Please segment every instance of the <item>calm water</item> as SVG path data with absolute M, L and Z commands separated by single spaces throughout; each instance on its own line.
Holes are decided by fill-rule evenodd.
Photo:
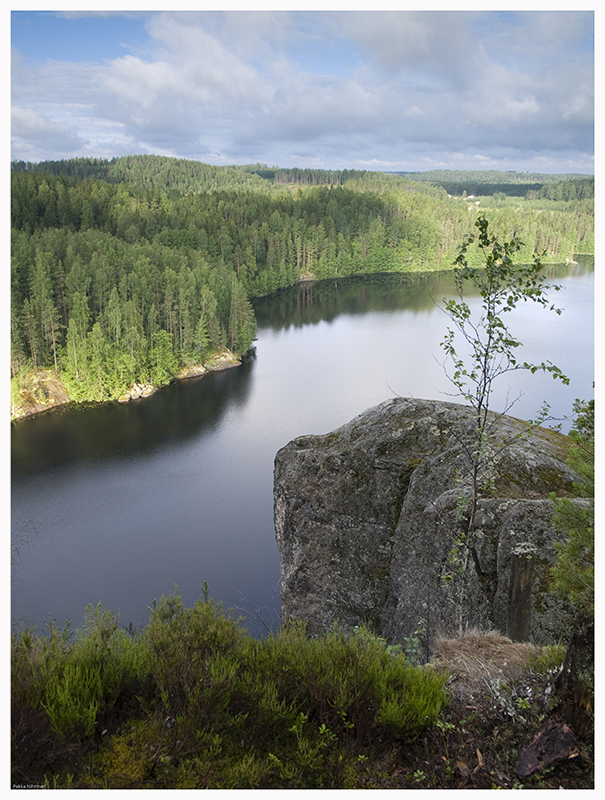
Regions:
M 403 277 L 395 276 L 317 284 L 284 292 L 256 304 L 259 330 L 255 358 L 239 368 L 176 384 L 134 404 L 68 409 L 20 421 L 12 427 L 12 621 L 42 625 L 50 613 L 61 625 L 69 618 L 76 628 L 82 625 L 85 605 L 101 603 L 120 614 L 121 623 L 145 624 L 152 600 L 178 587 L 187 605 L 199 598 L 201 585 L 208 580 L 211 596 L 246 619 L 247 628 L 256 636 L 279 624 L 279 559 L 273 527 L 273 462 L 276 451 L 297 435 L 330 431 L 367 408 L 396 395 L 448 400 L 450 388 L 442 368 L 440 346 L 447 320 L 432 302 L 451 292 L 450 275 Z M 555 270 L 565 290 L 553 296 L 566 311 L 559 317 L 528 304 L 515 312 L 513 329 L 524 344 L 524 360 L 551 360 L 572 378 L 569 389 L 543 375 L 516 374 L 501 384 L 494 408 L 523 393 L 510 413 L 531 419 L 547 399 L 555 416 L 570 414 L 573 399 L 593 397 L 593 267 Z

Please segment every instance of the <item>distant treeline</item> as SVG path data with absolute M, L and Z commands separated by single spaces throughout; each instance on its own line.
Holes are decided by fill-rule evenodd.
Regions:
M 135 155 L 112 159 L 82 158 L 34 163 L 21 161 L 12 162 L 12 172 L 30 172 L 48 175 L 102 180 L 112 184 L 127 183 L 143 188 L 152 188 L 183 193 L 216 191 L 225 188 L 259 189 L 286 186 L 345 186 L 375 190 L 394 188 L 438 196 L 446 195 L 441 188 L 427 184 L 423 185 L 399 176 L 364 170 L 334 170 L 269 167 L 263 164 L 218 167 L 191 160 L 177 159 L 164 156 Z
M 415 180 L 439 183 L 446 182 L 466 182 L 500 184 L 506 183 L 527 184 L 539 184 L 556 183 L 566 180 L 582 180 L 592 176 L 580 173 L 545 173 L 523 172 L 492 170 L 429 170 L 431 171 L 408 172 L 401 172 L 393 173 Z
M 594 198 L 594 177 L 576 174 L 549 174 L 506 172 L 491 170 L 466 172 L 446 170 L 412 173 L 388 173 L 365 170 L 336 170 L 270 167 L 259 163 L 240 166 L 217 167 L 196 161 L 159 156 L 123 156 L 110 160 L 90 158 L 80 158 L 63 161 L 49 161 L 36 163 L 16 161 L 11 164 L 14 172 L 27 171 L 56 176 L 99 179 L 114 184 L 123 182 L 141 187 L 177 191 L 183 193 L 218 190 L 222 188 L 260 188 L 269 184 L 280 186 L 344 186 L 374 190 L 388 189 L 414 191 L 438 197 L 444 192 L 452 196 L 490 196 L 496 194 L 526 198 L 570 201 Z
M 342 186 L 349 180 L 361 180 L 375 173 L 364 170 L 331 170 L 307 168 L 286 168 L 270 167 L 259 163 L 240 167 L 245 172 L 258 175 L 264 179 L 279 184 L 290 184 L 306 186 L 317 186 L 321 185 L 334 186 Z
M 567 202 L 594 198 L 594 177 L 580 180 L 566 180 L 555 183 L 542 184 L 534 183 L 486 183 L 458 182 L 454 183 L 440 182 L 439 186 L 452 196 L 491 196 L 501 194 L 513 197 L 522 197 L 528 200 L 539 199 L 544 199 Z
M 409 180 L 377 173 L 361 173 L 339 185 L 306 186 L 270 181 L 248 168 L 214 167 L 196 162 L 150 156 L 139 156 L 107 161 L 91 159 L 12 165 L 11 362 L 13 375 L 46 365 L 58 369 L 73 399 L 107 399 L 120 395 L 136 381 L 167 382 L 184 366 L 202 362 L 209 353 L 225 347 L 243 354 L 255 338 L 255 317 L 249 300 L 305 279 L 450 267 L 464 235 L 472 231 L 476 216 L 441 190 L 426 184 L 426 193 L 411 190 Z M 526 243 L 522 257 L 546 250 L 551 261 L 564 259 L 576 252 L 593 252 L 594 222 L 591 206 L 569 202 L 569 212 L 506 208 L 486 212 L 495 235 L 509 237 L 515 232 Z
M 501 194 L 512 197 L 522 197 L 528 200 L 543 199 L 567 202 L 594 198 L 594 177 L 578 174 L 547 174 L 508 172 L 501 172 L 492 170 L 463 172 L 463 171 L 437 170 L 421 173 L 394 173 L 407 179 L 422 182 L 429 182 L 444 189 L 450 196 L 479 196 L 483 197 Z
M 83 158 L 35 163 L 20 161 L 12 162 L 12 171 L 35 173 L 54 176 L 101 180 L 111 184 L 128 183 L 144 188 L 152 188 L 164 191 L 174 190 L 181 193 L 196 191 L 214 191 L 223 188 L 247 187 L 258 188 L 266 184 L 260 176 L 236 167 L 217 167 L 197 161 L 150 155 L 135 155 L 111 159 Z

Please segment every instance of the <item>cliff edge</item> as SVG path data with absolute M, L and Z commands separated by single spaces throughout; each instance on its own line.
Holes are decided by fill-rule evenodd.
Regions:
M 465 628 L 494 629 L 514 640 L 545 644 L 559 639 L 561 627 L 569 624 L 572 610 L 548 592 L 548 572 L 555 559 L 554 545 L 560 535 L 552 525 L 553 506 L 548 493 L 567 494 L 577 477 L 567 465 L 570 438 L 549 429 L 529 427 L 528 423 L 508 416 L 497 417 L 489 438 L 490 464 L 476 518 L 473 559 L 464 573 L 456 563 L 456 545 L 461 529 L 459 510 L 466 483 L 467 448 L 472 439 L 473 420 L 471 408 L 453 403 L 397 398 L 371 408 L 332 433 L 295 438 L 276 454 L 274 477 L 274 511 L 276 535 L 281 556 L 282 620 L 305 619 L 310 634 L 326 632 L 337 621 L 347 626 L 366 624 L 393 642 L 404 642 L 422 624 L 426 631 L 427 655 L 435 635 L 455 636 Z

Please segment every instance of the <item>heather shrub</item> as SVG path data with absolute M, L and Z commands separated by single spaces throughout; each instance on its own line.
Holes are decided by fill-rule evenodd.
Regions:
M 290 624 L 264 639 L 253 640 L 241 625 L 208 599 L 206 587 L 203 596 L 192 608 L 185 608 L 178 593 L 152 604 L 149 624 L 138 634 L 120 629 L 117 618 L 99 606 L 87 608 L 84 628 L 72 635 L 51 625 L 48 635 L 37 636 L 27 629 L 13 643 L 13 716 L 20 719 L 35 713 L 51 727 L 54 739 L 47 744 L 54 755 L 45 761 L 47 771 L 37 779 L 53 786 L 128 788 L 341 788 L 358 786 L 369 753 L 386 743 L 411 740 L 438 718 L 446 701 L 443 675 L 407 663 L 401 651 L 365 630 L 346 631 L 338 628 L 321 637 L 309 637 L 303 624 Z M 14 777 L 20 775 L 19 729 L 16 725 L 13 739 Z M 73 763 L 76 750 L 87 762 Z

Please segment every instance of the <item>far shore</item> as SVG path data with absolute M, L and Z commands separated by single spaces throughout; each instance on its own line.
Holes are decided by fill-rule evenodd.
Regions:
M 34 373 L 34 378 L 37 388 L 46 397 L 45 401 L 31 399 L 11 408 L 11 422 L 43 413 L 50 412 L 74 402 L 69 397 L 61 380 L 51 368 Z M 197 378 L 209 373 L 225 370 L 241 365 L 241 358 L 236 356 L 225 348 L 222 352 L 216 353 L 204 364 L 192 365 L 181 370 L 171 382 Z M 116 402 L 125 403 L 149 397 L 163 387 L 150 384 L 135 383 L 125 394 L 112 400 L 97 402 Z M 84 401 L 93 403 L 96 401 Z
M 34 384 L 46 399 L 43 401 L 33 398 L 11 407 L 11 422 L 27 417 L 54 410 L 73 402 L 69 397 L 60 379 L 52 368 L 35 371 L 32 375 Z M 241 358 L 225 349 L 216 353 L 204 364 L 192 365 L 181 370 L 171 382 L 192 379 L 211 372 L 216 372 L 241 365 Z M 135 383 L 123 396 L 107 401 L 83 401 L 92 403 L 97 402 L 116 402 L 124 403 L 146 398 L 155 393 L 161 386 Z M 305 271 L 293 286 L 300 286 L 334 280 L 334 278 L 318 278 L 313 272 Z M 455 264 L 445 267 L 430 268 L 425 265 L 420 269 L 412 269 L 399 272 L 395 271 L 383 274 L 414 274 L 444 271 L 453 271 Z M 595 256 L 592 254 L 574 254 L 574 258 L 566 258 L 565 263 L 560 255 L 556 261 L 543 260 L 544 267 L 565 264 L 569 266 L 577 265 L 576 256 Z M 345 279 L 351 277 L 369 277 L 367 272 L 352 275 L 338 276 Z M 266 297 L 292 287 L 280 287 Z

